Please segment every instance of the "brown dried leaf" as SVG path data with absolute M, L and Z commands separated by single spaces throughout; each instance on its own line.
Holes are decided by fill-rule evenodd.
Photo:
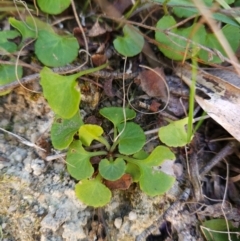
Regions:
M 104 64 L 105 62 L 106 64 L 107 58 L 105 54 L 95 54 L 91 56 L 94 67 L 95 66 L 99 66 Z
M 36 140 L 35 144 L 45 150 L 46 151 L 44 151 L 40 149 L 36 149 L 36 153 L 40 156 L 38 157 L 41 157 L 44 161 L 45 159 L 51 152 L 51 146 L 52 148 L 50 140 L 45 134 L 43 134 Z
M 75 38 L 76 38 L 78 42 L 81 47 L 85 46 L 85 45 L 82 33 L 79 27 L 75 27 L 73 30 L 73 34 Z
M 153 112 L 155 112 L 159 111 L 159 106 L 160 108 L 161 104 L 155 100 L 153 100 L 150 106 L 149 110 Z
M 144 70 L 139 74 L 138 78 L 140 81 L 140 85 L 143 91 L 147 93 L 150 97 L 161 97 L 164 101 L 167 97 L 167 92 L 166 87 L 164 82 L 165 78 L 165 75 L 162 69 L 158 67 L 154 69 L 158 74 L 151 70 Z
M 114 91 L 112 84 L 113 79 L 111 78 L 112 79 L 107 79 L 104 83 L 103 90 L 104 88 L 104 92 L 107 96 L 112 98 L 112 97 L 116 96 L 116 91 Z
M 106 29 L 105 29 L 102 27 L 101 26 L 97 20 L 95 23 L 89 31 L 88 34 L 89 37 L 96 37 L 98 36 L 106 33 Z
M 129 188 L 132 183 L 132 178 L 130 174 L 124 174 L 121 178 L 115 181 L 113 181 L 105 180 L 105 184 L 109 189 L 113 190 L 117 189 L 121 190 L 125 190 Z

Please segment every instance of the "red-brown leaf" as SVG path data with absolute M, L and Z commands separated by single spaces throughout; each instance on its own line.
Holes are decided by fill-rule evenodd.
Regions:
M 132 178 L 130 174 L 124 174 L 121 178 L 115 181 L 113 181 L 105 180 L 105 184 L 109 189 L 113 190 L 117 189 L 121 190 L 125 190 L 129 188 L 132 183 Z
M 164 101 L 167 97 L 167 92 L 166 87 L 164 82 L 165 78 L 165 76 L 162 69 L 157 67 L 157 68 L 153 69 L 159 74 L 157 74 L 151 70 L 144 70 L 139 74 L 138 78 L 140 81 L 140 85 L 143 91 L 147 93 L 150 97 L 159 97 L 163 99 Z

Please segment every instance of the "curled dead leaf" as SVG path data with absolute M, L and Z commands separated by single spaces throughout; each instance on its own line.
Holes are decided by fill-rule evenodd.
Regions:
M 106 33 L 106 29 L 105 29 L 100 25 L 98 21 L 95 22 L 95 23 L 89 31 L 88 34 L 89 37 L 96 37 Z
M 112 83 L 113 79 L 111 78 L 109 79 L 108 79 L 105 81 L 103 86 L 104 92 L 107 96 L 112 98 L 112 97 L 116 96 L 116 92 L 113 87 Z
M 167 98 L 167 92 L 164 80 L 165 80 L 165 75 L 162 69 L 158 67 L 153 70 L 155 71 L 149 70 L 143 70 L 139 75 L 135 81 L 135 83 L 138 83 L 138 80 L 143 91 L 147 93 L 150 97 L 158 97 L 164 99 L 162 100 L 166 100 Z M 154 73 L 157 72 L 158 74 Z
M 78 42 L 81 47 L 85 46 L 85 45 L 81 29 L 79 27 L 75 27 L 73 30 L 73 34 L 75 38 L 76 38 Z
M 92 61 L 94 66 L 98 66 L 102 65 L 107 62 L 107 58 L 105 54 L 95 54 L 91 56 Z

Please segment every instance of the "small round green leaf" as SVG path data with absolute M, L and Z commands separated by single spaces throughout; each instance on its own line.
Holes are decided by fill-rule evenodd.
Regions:
M 116 127 L 116 126 L 124 121 L 124 117 L 123 108 L 119 107 L 105 107 L 100 110 L 100 114 L 113 123 L 114 126 Z M 126 118 L 126 120 L 130 120 L 134 118 L 135 118 L 136 114 L 134 110 L 127 108 L 125 108 Z
M 5 51 L 10 53 L 13 52 L 17 50 L 17 45 L 14 43 L 7 40 L 9 39 L 13 39 L 19 36 L 20 35 L 17 31 L 13 30 L 3 30 L 5 31 L 0 31 L 0 52 L 3 52 L 4 54 L 4 50 Z
M 51 14 L 59 14 L 61 13 L 70 6 L 71 0 L 46 0 L 37 0 L 38 5 L 43 12 Z
M 76 184 L 75 189 L 76 196 L 85 204 L 89 206 L 97 207 L 101 207 L 106 205 L 106 204 L 110 202 L 111 198 L 111 191 L 104 185 L 96 179 L 94 180 L 82 180 L 80 183 Z
M 80 117 L 80 115 L 78 111 L 72 118 L 68 119 L 64 119 L 59 116 L 54 117 L 54 121 L 51 128 L 51 140 L 54 147 L 55 148 L 61 150 L 67 148 L 73 140 L 73 137 L 83 123 Z
M 0 65 L 0 86 L 8 84 L 16 80 L 17 78 L 15 72 L 15 66 L 13 65 Z M 21 66 L 18 66 L 17 69 L 18 78 L 21 78 L 23 73 L 22 68 Z
M 240 34 L 240 30 L 239 27 L 232 26 L 228 24 L 218 31 L 222 31 L 229 44 L 234 52 L 236 51 L 239 45 Z M 206 45 L 207 47 L 212 49 L 216 49 L 221 52 L 223 56 L 227 56 L 226 55 L 224 48 L 223 48 L 214 34 L 207 34 L 206 41 Z M 199 57 L 208 63 L 220 63 L 223 61 L 217 56 L 209 56 L 209 52 L 205 50 L 201 49 L 201 50 L 199 53 Z
M 90 146 L 93 140 L 98 140 L 101 135 L 103 134 L 103 130 L 100 126 L 96 125 L 88 124 L 84 124 L 86 125 L 82 125 L 79 130 L 79 136 L 82 143 L 86 146 Z
M 92 153 L 88 152 L 82 147 L 82 143 L 79 141 L 74 141 L 69 147 L 69 149 L 67 155 L 66 164 L 67 162 L 67 169 L 71 176 L 78 180 L 79 180 L 91 177 L 94 171 L 94 170 L 90 161 L 90 159 L 92 155 Z
M 122 158 L 118 158 L 115 160 L 110 162 L 110 161 L 106 159 L 102 159 L 99 165 L 99 169 L 101 176 L 105 179 L 112 181 L 118 180 L 124 173 L 126 168 L 126 164 L 124 160 Z
M 187 138 L 187 132 L 185 126 L 187 125 L 188 121 L 188 117 L 185 118 L 181 120 L 175 121 L 174 121 L 169 124 L 166 126 L 160 128 L 158 134 L 159 137 L 162 142 L 168 146 L 177 147 L 185 146 L 188 143 Z
M 206 32 L 204 27 L 203 24 L 193 36 L 191 35 L 193 30 L 195 26 L 193 25 L 187 28 L 178 28 L 180 29 L 175 28 L 171 29 L 171 32 L 184 38 L 180 38 L 177 36 L 173 36 L 164 32 L 164 31 L 173 26 L 177 24 L 176 23 L 175 19 L 171 16 L 164 16 L 159 20 L 157 24 L 157 28 L 161 30 L 156 31 L 155 38 L 161 45 L 159 45 L 159 48 L 162 53 L 166 56 L 171 59 L 176 60 L 181 60 L 185 57 L 186 60 L 186 58 L 190 58 L 196 55 L 200 49 L 196 47 L 193 43 L 188 43 L 187 39 L 191 38 L 191 40 L 197 43 L 204 45 L 205 43 Z M 188 51 L 186 56 L 185 56 L 185 52 L 188 45 Z
M 175 178 L 164 173 L 160 171 L 156 171 L 152 169 L 153 168 L 145 165 L 143 166 L 139 166 L 141 167 L 140 172 L 141 170 L 141 176 L 139 181 L 141 190 L 145 192 L 147 195 L 152 196 L 161 195 L 168 191 L 171 188 L 175 181 Z
M 201 229 L 207 241 L 224 241 L 228 240 L 237 241 L 239 240 L 239 235 L 236 233 L 239 233 L 240 230 L 238 226 L 238 228 L 234 227 L 233 222 L 223 219 L 213 219 L 211 220 L 203 221 Z M 230 234 L 230 238 L 229 236 Z
M 122 37 L 117 37 L 114 41 L 113 43 L 115 48 L 118 52 L 124 56 L 131 57 L 136 55 L 140 53 L 141 52 L 144 45 L 144 40 L 143 36 L 139 33 L 135 27 L 129 25 L 125 25 L 123 29 L 124 36 Z
M 123 132 L 120 136 L 119 139 L 119 151 L 121 154 L 130 155 L 131 155 L 141 150 L 145 143 L 146 139 L 144 132 L 140 126 L 132 122 L 128 122 L 130 123 L 127 123 Z M 124 127 L 124 123 L 122 123 L 117 126 L 119 134 L 123 129 Z
M 80 91 L 76 89 L 77 84 L 76 80 L 77 76 L 76 75 L 62 76 L 53 72 L 49 68 L 45 67 L 41 70 L 40 75 L 41 79 L 40 83 L 43 88 L 43 93 L 53 111 L 60 116 L 65 119 L 69 119 L 75 115 L 79 108 L 80 100 Z
M 78 53 L 79 46 L 77 41 L 75 37 L 69 36 L 60 36 L 52 32 L 44 30 L 40 30 L 42 31 L 39 31 L 38 38 L 35 44 L 35 53 L 40 61 L 45 65 L 47 66 L 54 67 L 58 67 L 63 66 L 71 62 L 77 57 Z

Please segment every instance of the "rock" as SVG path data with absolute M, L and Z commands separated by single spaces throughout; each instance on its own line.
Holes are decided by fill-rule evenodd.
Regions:
M 130 221 L 133 221 L 137 219 L 137 214 L 133 211 L 131 211 L 128 216 Z
M 66 239 L 66 241 L 78 241 L 83 239 L 86 238 L 86 235 L 83 230 L 82 225 L 80 221 L 76 222 L 67 222 L 67 223 L 63 225 L 63 230 L 62 237 Z
M 120 228 L 122 224 L 122 218 L 116 218 L 114 221 L 114 225 L 117 229 L 121 229 Z
M 17 162 L 21 162 L 26 158 L 27 154 L 27 150 L 20 148 L 15 148 L 17 149 L 13 152 L 11 154 L 9 157 L 10 160 L 12 164 L 15 164 Z
M 58 230 L 61 225 L 66 221 L 70 219 L 71 215 L 71 214 L 68 209 L 61 208 L 56 211 L 55 215 L 52 215 L 52 213 L 48 213 L 44 218 L 41 223 L 42 228 L 50 229 L 54 232 Z
M 33 171 L 33 174 L 37 176 L 41 175 L 44 171 L 45 169 L 45 164 L 44 160 L 38 159 L 34 159 L 31 164 L 31 167 Z

